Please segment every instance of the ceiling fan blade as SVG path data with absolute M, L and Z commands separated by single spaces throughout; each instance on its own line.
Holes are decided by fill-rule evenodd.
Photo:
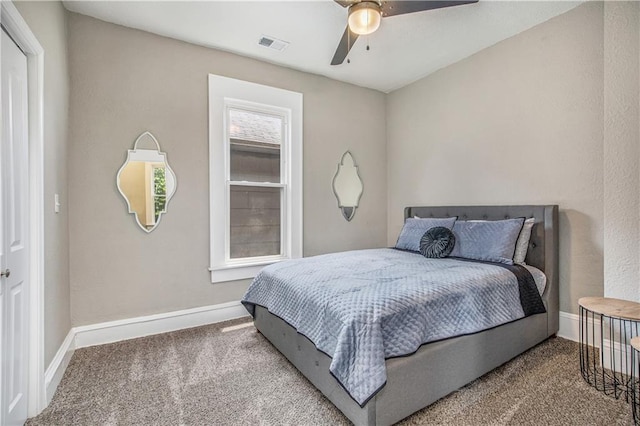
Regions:
M 350 30 L 348 26 L 347 26 L 340 41 L 330 65 L 339 65 L 343 63 L 348 54 L 355 42 L 359 35 Z
M 440 1 L 410 1 L 382 1 L 382 13 L 383 17 L 399 15 L 435 9 L 450 7 L 474 3 L 478 3 L 478 0 L 462 0 Z

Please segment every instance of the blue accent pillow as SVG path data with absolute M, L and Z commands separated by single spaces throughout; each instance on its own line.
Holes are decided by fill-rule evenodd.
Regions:
M 454 248 L 450 255 L 453 257 L 458 257 L 476 260 L 495 262 L 513 265 L 513 259 L 517 240 L 524 223 L 524 218 L 511 219 L 494 221 L 457 221 L 453 227 L 452 231 L 456 239 L 456 243 Z
M 449 229 L 452 229 L 457 218 L 454 217 L 449 218 L 407 218 L 398 238 L 395 248 L 405 250 L 419 252 L 420 246 L 420 240 L 427 230 L 434 227 L 445 227 Z
M 455 237 L 453 233 L 449 228 L 443 227 L 433 227 L 426 231 L 420 242 L 420 251 L 422 255 L 428 258 L 443 258 L 448 256 L 454 248 L 455 242 Z

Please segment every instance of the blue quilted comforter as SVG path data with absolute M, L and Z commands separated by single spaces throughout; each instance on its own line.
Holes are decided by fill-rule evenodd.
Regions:
M 253 281 L 242 301 L 249 312 L 254 316 L 256 305 L 260 305 L 285 321 L 313 342 L 318 349 L 331 357 L 330 371 L 356 402 L 362 406 L 386 384 L 385 359 L 414 353 L 424 343 L 476 332 L 509 322 L 544 310 L 523 308 L 522 297 L 523 285 L 528 285 L 529 297 L 537 297 L 538 307 L 543 304 L 531 278 L 529 285 L 518 279 L 512 267 L 453 259 L 428 259 L 418 254 L 391 249 L 372 249 L 330 254 L 282 262 L 265 267 Z

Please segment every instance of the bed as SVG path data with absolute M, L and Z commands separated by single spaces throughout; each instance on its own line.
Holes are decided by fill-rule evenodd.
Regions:
M 520 217 L 533 217 L 535 221 L 527 252 L 526 263 L 544 272 L 547 279 L 541 298 L 546 312 L 533 314 L 486 330 L 424 344 L 410 355 L 390 358 L 382 361 L 386 370 L 386 382 L 373 396 L 358 403 L 330 371 L 332 358 L 317 348 L 314 343 L 282 319 L 256 303 L 253 311 L 255 326 L 292 364 L 348 418 L 356 425 L 390 425 L 423 408 L 508 361 L 556 333 L 559 325 L 558 276 L 558 206 L 540 206 L 407 207 L 404 217 L 443 218 L 455 216 L 462 220 L 496 220 Z

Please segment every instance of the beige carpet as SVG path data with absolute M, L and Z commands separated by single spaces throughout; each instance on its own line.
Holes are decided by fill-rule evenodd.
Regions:
M 248 320 L 236 320 L 229 322 L 76 351 L 50 406 L 39 416 L 29 420 L 28 425 L 333 425 L 348 424 L 347 420 L 252 327 L 241 327 Z M 624 402 L 604 396 L 584 383 L 579 372 L 577 343 L 557 338 L 543 343 L 525 354 L 403 421 L 403 425 L 626 425 L 633 424 L 630 406 Z

